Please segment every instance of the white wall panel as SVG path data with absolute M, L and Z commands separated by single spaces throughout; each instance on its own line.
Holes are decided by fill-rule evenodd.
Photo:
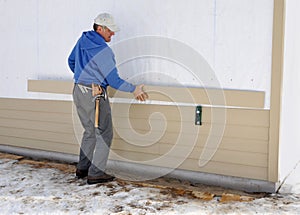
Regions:
M 134 81 L 167 85 L 172 79 L 173 85 L 180 84 L 192 86 L 215 86 L 215 79 L 219 80 L 221 86 L 225 88 L 249 90 L 261 90 L 266 92 L 266 103 L 268 108 L 270 76 L 272 29 L 273 0 L 191 0 L 187 1 L 175 0 L 128 0 L 116 1 L 93 0 L 89 1 L 81 0 L 48 0 L 40 1 L 32 0 L 20 1 L 14 0 L 8 1 L 0 0 L 0 7 L 1 16 L 0 25 L 1 32 L 5 32 L 0 35 L 1 77 L 5 77 L 5 84 L 1 85 L 0 97 L 54 98 L 53 96 L 35 94 L 26 92 L 27 79 L 72 79 L 72 75 L 67 66 L 67 58 L 73 46 L 83 31 L 91 29 L 94 17 L 100 12 L 104 11 L 113 13 L 122 30 L 115 36 L 111 46 L 127 39 L 147 35 L 154 35 L 174 39 L 192 48 L 198 52 L 213 70 L 214 75 L 208 74 L 204 75 L 207 81 L 200 83 L 193 76 L 189 70 L 175 63 L 161 59 L 139 59 L 120 66 L 120 73 L 125 79 L 135 74 L 146 72 L 145 78 Z M 157 78 L 157 72 L 161 74 Z
M 1 77 L 0 92 L 0 96 L 14 97 L 23 96 L 26 94 L 26 82 L 24 82 L 33 72 L 37 71 L 38 60 L 37 51 L 37 44 L 38 40 L 37 33 L 37 6 L 35 0 L 20 1 L 16 0 L 9 1 L 0 1 L 0 12 L 1 16 L 0 23 L 0 29 L 1 33 L 0 38 L 0 73 Z
M 215 50 L 214 67 L 222 85 L 226 88 L 244 89 L 253 90 L 261 90 L 266 92 L 266 106 L 269 107 L 270 88 L 271 68 L 272 45 L 273 1 L 267 0 L 218 0 L 216 6 L 215 41 Z

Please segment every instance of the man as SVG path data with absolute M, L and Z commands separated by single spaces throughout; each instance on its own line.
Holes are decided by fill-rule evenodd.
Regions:
M 70 68 L 74 74 L 74 79 L 75 83 L 73 91 L 73 99 L 76 106 L 79 117 L 84 130 L 76 173 L 77 178 L 84 178 L 87 176 L 87 184 L 102 183 L 112 181 L 114 177 L 105 173 L 105 170 L 113 135 L 111 112 L 109 101 L 106 97 L 106 90 L 108 85 L 116 89 L 127 92 L 131 92 L 137 100 L 144 101 L 149 97 L 143 90 L 143 85 L 135 86 L 127 82 L 119 77 L 115 62 L 114 55 L 111 49 L 106 42 L 110 42 L 112 37 L 119 29 L 111 15 L 107 13 L 102 13 L 94 19 L 93 31 L 84 32 L 73 49 L 68 59 L 68 63 Z M 95 128 L 95 107 L 100 102 L 99 126 Z M 91 89 L 98 89 L 94 91 Z

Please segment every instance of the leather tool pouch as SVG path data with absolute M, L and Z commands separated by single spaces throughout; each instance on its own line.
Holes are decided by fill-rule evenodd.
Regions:
M 92 96 L 94 97 L 98 95 L 101 95 L 103 92 L 102 88 L 100 88 L 102 87 L 98 85 L 93 83 L 92 86 Z

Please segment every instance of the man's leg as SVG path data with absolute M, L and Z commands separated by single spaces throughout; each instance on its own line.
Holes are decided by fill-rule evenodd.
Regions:
M 96 144 L 93 159 L 92 164 L 89 170 L 89 176 L 94 177 L 100 176 L 104 174 L 106 169 L 106 166 L 109 154 L 111 143 L 112 143 L 113 133 L 112 121 L 110 104 L 108 99 L 105 100 L 101 98 L 100 103 L 99 125 L 99 128 L 95 129 L 96 139 Z
M 79 85 L 75 85 L 73 93 L 73 96 L 74 102 L 77 108 L 77 112 L 84 130 L 83 136 L 80 149 L 79 161 L 77 167 L 78 170 L 86 171 L 90 168 L 91 162 L 93 158 L 94 150 L 96 142 L 96 138 L 94 124 L 93 119 L 94 121 L 95 104 L 92 97 L 91 92 L 90 90 L 86 92 L 82 92 L 78 86 Z
M 88 125 L 89 126 L 85 126 L 85 131 L 84 131 L 80 149 L 79 160 L 77 167 L 80 170 L 88 170 L 91 164 L 91 162 L 93 158 L 94 150 L 96 141 L 95 132 L 92 132 L 93 129 L 94 131 L 93 123 L 92 126 Z M 92 129 L 88 128 L 91 127 L 92 127 Z

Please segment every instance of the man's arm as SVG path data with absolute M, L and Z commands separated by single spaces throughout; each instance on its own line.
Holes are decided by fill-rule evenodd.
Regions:
M 105 76 L 106 80 L 110 86 L 118 90 L 126 92 L 130 92 L 133 93 L 135 89 L 135 86 L 128 82 L 124 80 L 119 76 L 117 68 L 114 68 L 106 77 Z
M 129 92 L 133 93 L 135 99 L 139 100 L 140 101 L 146 101 L 148 98 L 147 92 L 146 94 L 143 89 L 144 85 L 141 85 L 135 86 L 127 82 L 119 77 L 116 67 L 106 78 L 110 86 L 114 88 L 122 91 Z
M 112 51 L 109 47 L 107 47 L 94 57 L 94 61 L 97 65 L 102 74 L 98 73 L 95 74 L 96 78 L 100 81 L 106 81 L 108 85 L 118 90 L 126 92 L 130 92 L 134 94 L 134 96 L 137 100 L 144 101 L 148 98 L 148 96 L 143 90 L 143 85 L 135 86 L 128 82 L 124 80 L 119 76 L 115 61 L 113 52 Z M 101 79 L 104 78 L 105 80 Z

